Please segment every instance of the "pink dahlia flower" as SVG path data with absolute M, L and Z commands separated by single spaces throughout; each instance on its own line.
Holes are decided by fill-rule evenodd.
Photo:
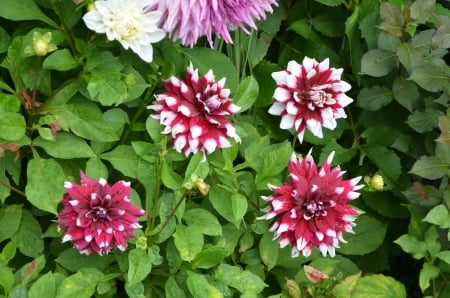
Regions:
M 234 124 L 226 118 L 241 109 L 229 99 L 230 90 L 224 88 L 225 77 L 216 83 L 212 70 L 209 70 L 205 76 L 200 79 L 197 68 L 194 70 L 191 63 L 187 70 L 184 81 L 172 76 L 171 78 L 163 82 L 166 89 L 165 92 L 156 96 L 156 104 L 147 107 L 154 110 L 159 114 L 151 116 L 158 120 L 165 128 L 162 134 L 171 134 L 174 139 L 174 149 L 179 152 L 183 152 L 187 155 L 201 151 L 208 154 L 214 152 L 216 148 L 223 148 L 230 147 L 229 137 L 234 138 L 236 142 L 240 142 L 240 138 L 236 133 Z
M 301 65 L 294 61 L 289 62 L 286 70 L 272 73 L 272 76 L 277 83 L 277 87 L 274 93 L 275 101 L 269 110 L 269 114 L 281 116 L 280 128 L 284 129 L 295 128 L 301 143 L 303 140 L 304 132 L 307 127 L 316 137 L 322 138 L 322 126 L 332 130 L 337 126 L 336 119 L 341 118 L 347 118 L 343 108 L 348 105 L 353 101 L 350 97 L 346 96 L 345 92 L 351 89 L 351 85 L 341 79 L 342 69 L 329 68 L 329 58 L 319 63 L 313 59 L 305 57 Z
M 101 255 L 109 253 L 111 249 L 116 247 L 123 251 L 127 246 L 126 238 L 134 237 L 134 229 L 141 227 L 137 221 L 137 217 L 144 215 L 145 211 L 131 204 L 129 198 L 131 190 L 129 182 L 120 181 L 111 186 L 102 178 L 97 181 L 89 178 L 82 172 L 80 173 L 81 181 L 80 185 L 66 181 L 64 185 L 66 192 L 62 199 L 63 209 L 58 216 L 58 222 L 60 226 L 66 229 L 62 242 L 72 241 L 76 249 L 85 254 L 89 254 L 95 252 Z
M 275 239 L 279 239 L 280 246 L 284 247 L 291 243 L 292 249 L 292 256 L 295 257 L 301 254 L 306 257 L 310 255 L 314 247 L 318 247 L 324 257 L 328 254 L 333 257 L 340 241 L 345 242 L 342 236 L 343 232 L 353 232 L 354 218 L 361 213 L 346 203 L 361 195 L 356 191 L 364 187 L 357 184 L 362 177 L 354 178 L 350 180 L 343 180 L 342 176 L 344 172 L 337 167 L 329 168 L 335 152 L 332 152 L 321 168 L 317 168 L 310 151 L 304 159 L 298 158 L 293 154 L 288 166 L 291 180 L 281 186 L 268 185 L 275 192 L 270 196 L 262 198 L 270 204 L 263 210 L 267 213 L 258 219 L 277 219 L 271 229 L 275 234 Z
M 189 1 L 183 0 L 160 0 L 155 2 L 148 8 L 152 10 L 160 10 L 163 14 L 159 26 L 167 32 L 169 32 L 174 40 L 180 39 L 183 45 L 188 45 L 192 47 L 200 37 L 205 36 L 212 47 L 212 34 L 215 33 L 228 43 L 233 43 L 228 29 L 233 30 L 237 28 L 241 28 L 248 33 L 247 26 L 256 30 L 256 25 L 254 19 L 260 20 L 265 18 L 267 12 L 273 13 L 271 5 L 277 5 L 277 0 L 254 0 L 250 1 L 246 0 L 193 0 Z

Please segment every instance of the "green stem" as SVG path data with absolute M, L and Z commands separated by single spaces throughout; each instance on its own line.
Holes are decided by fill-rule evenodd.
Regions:
M 148 91 L 147 91 L 146 95 L 143 100 L 142 100 L 129 125 L 122 135 L 120 144 L 124 144 L 126 141 L 134 125 L 138 120 L 143 113 L 147 108 L 148 103 L 151 101 L 151 94 L 152 96 L 156 86 L 156 84 L 152 84 Z
M 0 181 L 0 185 L 4 186 L 4 187 L 8 188 L 12 191 L 17 193 L 22 196 L 26 197 L 26 194 L 20 190 L 14 187 L 9 184 L 6 183 L 1 180 Z
M 163 160 L 166 153 L 167 137 L 164 137 L 161 141 L 162 149 L 159 160 L 156 161 L 157 182 L 155 188 L 155 195 L 152 197 L 146 197 L 146 208 L 148 215 L 147 221 L 149 224 L 148 230 L 151 231 L 154 229 L 158 210 L 158 200 L 160 196 L 161 180 L 161 176 Z M 153 211 L 149 212 L 150 208 Z
M 184 201 L 187 195 L 188 191 L 186 190 L 183 194 L 179 201 L 177 203 L 175 207 L 174 208 L 168 216 L 165 221 L 161 226 L 157 234 L 159 234 L 167 225 L 173 217 L 178 209 Z
M 241 74 L 240 70 L 241 66 L 240 44 L 240 30 L 235 30 L 234 33 L 235 38 L 234 41 L 234 60 L 236 68 L 237 73 L 237 77 L 240 78 L 240 74 Z

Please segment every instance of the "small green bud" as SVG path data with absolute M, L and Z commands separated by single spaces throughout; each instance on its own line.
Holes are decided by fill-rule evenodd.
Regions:
M 373 176 L 370 181 L 370 187 L 371 187 L 375 190 L 379 191 L 383 190 L 384 184 L 384 180 L 382 176 L 378 174 L 377 174 Z
M 207 183 L 202 180 L 204 179 L 198 178 L 194 185 L 197 190 L 204 196 L 206 196 L 208 194 L 210 187 L 211 186 Z
M 147 237 L 143 236 L 139 236 L 141 237 L 137 238 L 136 243 L 136 247 L 140 249 L 147 249 L 148 245 L 147 244 Z
M 87 5 L 87 9 L 88 13 L 90 11 L 96 10 L 96 8 L 95 3 L 92 2 Z
M 32 45 L 34 52 L 37 56 L 43 56 L 47 55 L 49 46 L 48 42 L 42 39 L 38 39 L 33 41 Z
M 288 290 L 289 294 L 291 298 L 301 298 L 302 296 L 301 291 L 297 283 L 293 280 L 287 279 L 286 277 L 286 286 Z

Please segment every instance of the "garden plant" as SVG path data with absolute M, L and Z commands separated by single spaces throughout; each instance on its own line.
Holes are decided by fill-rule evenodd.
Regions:
M 60 298 L 107 297 L 273 297 L 399 298 L 408 297 L 450 297 L 450 51 L 450 1 L 444 0 L 0 0 L 0 297 Z

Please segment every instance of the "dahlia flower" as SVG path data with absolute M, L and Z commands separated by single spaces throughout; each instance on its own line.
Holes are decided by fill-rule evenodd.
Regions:
M 179 39 L 183 45 L 188 45 L 192 47 L 200 37 L 205 36 L 212 47 L 212 34 L 215 33 L 228 43 L 232 43 L 232 39 L 229 33 L 228 29 L 242 28 L 248 34 L 247 26 L 256 30 L 256 26 L 254 19 L 260 20 L 265 18 L 267 12 L 273 13 L 271 5 L 277 5 L 277 0 L 213 0 L 209 1 L 201 0 L 193 0 L 189 1 L 181 0 L 160 0 L 155 2 L 149 8 L 161 11 L 163 15 L 159 24 L 165 31 L 170 33 L 173 40 Z
M 159 114 L 151 116 L 160 122 L 165 128 L 162 133 L 172 135 L 174 149 L 179 152 L 183 152 L 187 155 L 201 151 L 208 154 L 214 152 L 216 148 L 223 148 L 230 147 L 229 137 L 234 138 L 236 142 L 240 142 L 240 138 L 236 133 L 234 124 L 226 118 L 241 109 L 229 99 L 230 90 L 224 88 L 225 77 L 216 83 L 212 70 L 209 70 L 204 77 L 200 78 L 198 73 L 198 69 L 194 69 L 191 63 L 187 70 L 184 81 L 172 76 L 169 80 L 163 81 L 166 91 L 156 96 L 156 104 L 148 106 Z
M 328 58 L 319 63 L 313 59 L 305 57 L 301 65 L 294 61 L 289 62 L 286 70 L 275 72 L 272 75 L 277 84 L 274 94 L 275 101 L 269 110 L 269 114 L 281 116 L 280 128 L 285 129 L 295 127 L 299 139 L 302 143 L 305 130 L 307 128 L 317 137 L 322 138 L 322 126 L 332 130 L 336 128 L 336 119 L 341 118 L 347 118 L 343 108 L 353 101 L 350 97 L 346 96 L 345 92 L 351 89 L 351 85 L 340 79 L 343 69 L 330 68 Z
M 144 215 L 145 211 L 131 204 L 129 198 L 131 190 L 129 182 L 119 181 L 111 186 L 102 178 L 97 181 L 88 177 L 82 172 L 80 173 L 81 181 L 80 185 L 70 182 L 65 182 L 64 186 L 66 190 L 62 200 L 63 209 L 58 216 L 58 222 L 61 227 L 65 228 L 65 234 L 63 238 L 63 242 L 72 241 L 76 249 L 85 254 L 89 254 L 95 252 L 101 255 L 107 254 L 115 247 L 123 251 L 127 246 L 126 238 L 134 237 L 134 229 L 141 227 L 137 221 L 137 217 Z
M 83 20 L 88 28 L 98 33 L 105 33 L 109 41 L 116 40 L 120 42 L 125 49 L 131 48 L 143 61 L 150 62 L 153 60 L 153 50 L 152 43 L 158 42 L 165 37 L 165 32 L 156 25 L 160 20 L 162 14 L 158 11 L 152 11 L 145 8 L 151 4 L 154 0 L 103 0 L 95 2 L 95 9 L 88 12 L 83 16 Z
M 281 248 L 291 244 L 292 248 L 292 256 L 296 258 L 300 253 L 307 258 L 311 253 L 313 248 L 317 246 L 324 257 L 328 254 L 333 257 L 340 241 L 345 242 L 342 236 L 343 232 L 353 232 L 352 228 L 355 224 L 353 219 L 361 213 L 346 203 L 361 195 L 356 191 L 364 187 L 357 184 L 362 177 L 355 178 L 348 180 L 343 180 L 342 176 L 345 172 L 341 171 L 338 167 L 329 168 L 335 152 L 333 151 L 320 169 L 317 168 L 310 151 L 305 158 L 298 158 L 293 154 L 288 166 L 290 181 L 280 186 L 268 185 L 274 194 L 262 198 L 270 204 L 263 210 L 267 213 L 258 218 L 269 220 L 275 217 L 275 222 L 270 229 L 275 235 L 274 239 L 278 239 Z

